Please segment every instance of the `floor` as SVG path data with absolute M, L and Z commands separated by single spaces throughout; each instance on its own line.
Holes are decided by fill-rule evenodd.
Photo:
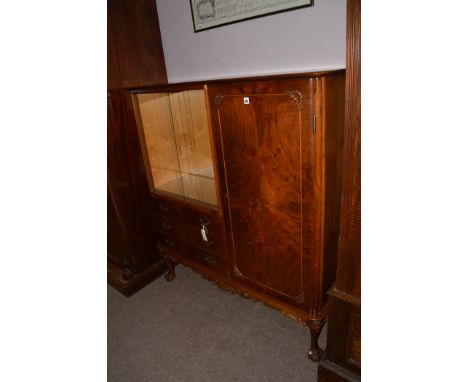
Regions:
M 222 291 L 211 283 L 189 269 L 179 265 L 176 269 L 177 278 L 169 283 L 161 277 L 128 299 L 108 285 L 108 382 L 210 381 L 316 381 L 316 364 L 306 358 L 310 336 L 307 328 L 258 302 Z M 323 348 L 326 335 L 326 326 L 319 341 Z

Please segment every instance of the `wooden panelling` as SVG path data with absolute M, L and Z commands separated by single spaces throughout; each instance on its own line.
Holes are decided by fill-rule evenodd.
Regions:
M 108 11 L 111 21 L 119 65 L 121 83 L 122 87 L 142 86 L 167 82 L 167 78 L 156 6 L 156 1 L 148 0 L 108 0 Z
M 108 9 L 107 16 L 107 88 L 112 90 L 113 89 L 118 89 L 120 86 L 120 75 L 116 44 L 112 23 L 111 14 Z

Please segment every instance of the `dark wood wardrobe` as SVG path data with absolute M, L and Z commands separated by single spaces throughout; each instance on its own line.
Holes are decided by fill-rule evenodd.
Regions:
M 325 359 L 319 363 L 318 374 L 318 382 L 329 382 L 360 381 L 361 369 L 361 192 L 361 85 L 360 41 L 361 29 L 361 0 L 347 0 L 347 63 L 344 148 L 343 187 L 341 201 L 341 213 L 340 236 L 336 281 L 329 293 L 330 308 L 329 313 Z
M 154 240 L 151 234 L 151 218 L 148 207 L 151 201 L 145 178 L 143 163 L 140 152 L 138 135 L 130 98 L 124 88 L 130 86 L 143 86 L 150 84 L 167 82 L 166 73 L 155 0 L 108 0 L 107 5 L 107 46 L 107 110 L 108 114 L 107 139 L 107 198 L 108 224 L 107 229 L 108 251 L 108 282 L 128 296 L 164 271 L 164 265 L 156 251 Z

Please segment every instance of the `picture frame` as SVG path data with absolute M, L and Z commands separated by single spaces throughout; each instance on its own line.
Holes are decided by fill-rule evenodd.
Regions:
M 314 0 L 252 0 L 248 1 L 230 0 L 190 0 L 193 25 L 195 33 L 214 28 L 251 19 L 310 6 L 314 6 Z

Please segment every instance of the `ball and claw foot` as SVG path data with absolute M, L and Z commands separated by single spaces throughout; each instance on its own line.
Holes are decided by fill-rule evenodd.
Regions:
M 320 347 L 318 343 L 319 337 L 324 325 L 325 321 L 323 320 L 312 320 L 308 322 L 308 326 L 310 331 L 311 339 L 310 347 L 308 353 L 308 358 L 313 361 L 317 362 L 324 358 L 324 351 Z
M 167 253 L 165 248 L 159 243 L 158 242 L 157 247 L 167 267 L 168 271 L 164 276 L 165 280 L 169 282 L 175 280 L 176 276 L 174 268 L 174 264 L 172 260 L 168 254 Z
M 319 362 L 322 358 L 323 360 L 324 352 L 320 347 L 315 348 L 317 349 L 309 349 L 308 356 L 308 358 L 315 362 Z
M 176 277 L 175 278 L 175 273 L 168 271 L 170 272 L 167 272 L 164 276 L 165 280 L 169 282 L 173 281 Z

